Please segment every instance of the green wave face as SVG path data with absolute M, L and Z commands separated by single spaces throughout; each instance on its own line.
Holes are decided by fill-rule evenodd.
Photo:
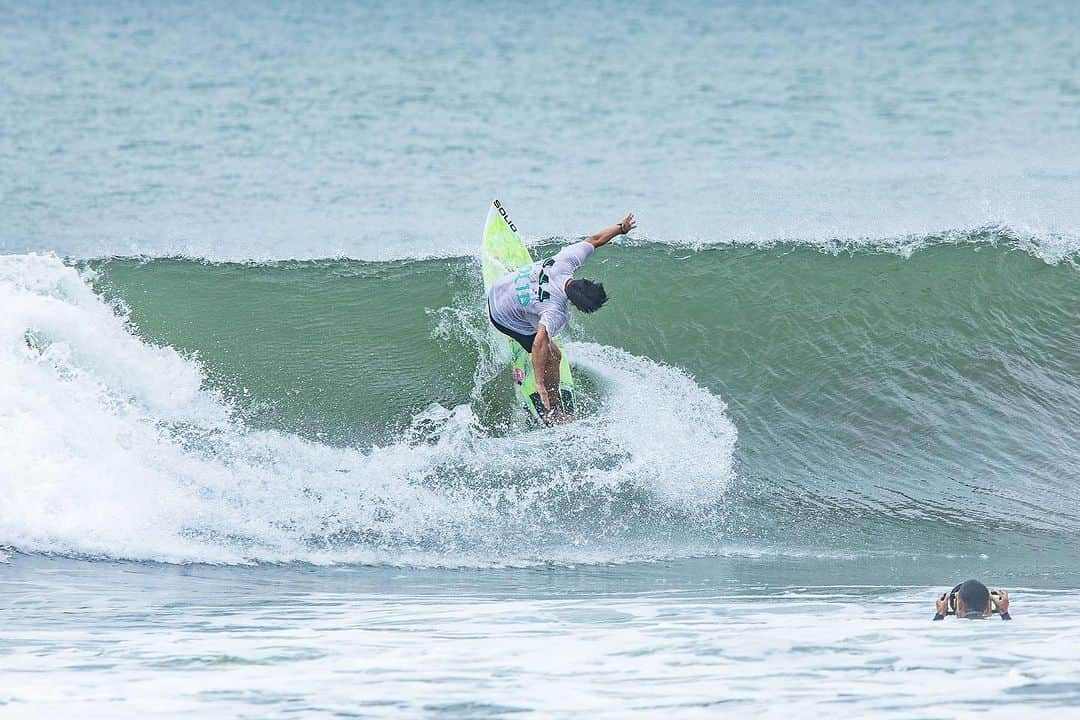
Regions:
M 326 261 L 256 265 L 213 264 L 171 259 L 145 262 L 114 260 L 93 266 L 100 273 L 95 285 L 111 298 L 121 300 L 130 310 L 130 318 L 144 338 L 197 355 L 216 385 L 240 402 L 249 419 L 261 425 L 338 443 L 370 444 L 387 439 L 418 410 L 434 402 L 451 405 L 467 401 L 476 364 L 478 347 L 452 335 L 441 341 L 432 336 L 444 316 L 438 309 L 483 295 L 475 264 L 467 260 L 376 263 Z
M 938 245 L 905 256 L 861 251 L 832 254 L 791 246 L 689 250 L 660 246 L 612 247 L 584 273 L 605 283 L 613 299 L 599 314 L 575 317 L 569 338 L 590 340 L 682 369 L 707 391 L 723 398 L 738 432 L 737 480 L 708 532 L 736 533 L 743 539 L 827 548 L 944 547 L 976 553 L 984 549 L 1075 552 L 1080 505 L 1073 490 L 1080 477 L 1075 431 L 1080 424 L 1080 275 L 1069 265 L 1050 266 L 1024 253 L 990 244 Z M 506 434 L 515 412 L 508 375 L 488 352 L 478 262 L 470 258 L 379 263 L 351 261 L 284 262 L 268 265 L 205 264 L 180 259 L 94 262 L 96 288 L 129 307 L 131 322 L 146 339 L 197 354 L 214 384 L 235 400 L 249 422 L 334 444 L 366 447 L 394 442 L 432 402 L 448 408 L 470 403 L 485 433 Z M 583 371 L 582 383 L 595 406 L 631 400 L 605 398 L 601 372 Z M 663 392 L 645 379 L 638 391 L 642 413 L 650 413 L 650 395 Z

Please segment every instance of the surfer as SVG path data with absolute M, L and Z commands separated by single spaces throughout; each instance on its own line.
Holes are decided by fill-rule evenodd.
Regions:
M 564 422 L 573 418 L 560 409 L 560 374 L 561 350 L 553 339 L 568 322 L 568 301 L 582 312 L 591 313 L 603 306 L 608 299 L 602 284 L 573 276 L 595 249 L 636 228 L 634 216 L 631 212 L 619 223 L 593 234 L 583 241 L 569 245 L 552 257 L 523 267 L 507 274 L 493 284 L 487 298 L 490 321 L 499 332 L 516 340 L 531 356 L 532 367 L 542 407 L 541 413 L 550 423 Z

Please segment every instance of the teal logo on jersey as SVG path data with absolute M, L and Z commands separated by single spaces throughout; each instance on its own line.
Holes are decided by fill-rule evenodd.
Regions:
M 520 269 L 514 279 L 515 285 L 516 297 L 521 307 L 528 307 L 533 299 L 529 290 L 530 278 L 532 266 L 527 266 Z M 537 282 L 538 286 L 536 295 L 538 302 L 543 302 L 550 298 L 550 294 L 545 288 L 550 279 L 546 271 L 550 267 L 554 265 L 554 259 L 547 259 L 542 263 Z
M 526 266 L 520 270 L 515 278 L 515 287 L 517 299 L 521 307 L 527 307 L 531 301 L 531 294 L 529 291 L 529 277 L 532 266 Z

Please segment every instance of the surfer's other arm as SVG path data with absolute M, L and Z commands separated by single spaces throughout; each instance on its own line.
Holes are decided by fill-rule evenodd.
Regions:
M 561 350 L 548 334 L 546 326 L 541 321 L 538 325 L 537 333 L 533 341 L 531 357 L 537 390 L 546 413 L 550 416 L 551 421 L 559 422 L 562 418 L 562 413 L 558 412 L 556 404 L 559 397 Z
M 636 227 L 636 222 L 633 213 L 628 213 L 622 221 L 618 224 L 597 232 L 585 239 L 595 248 L 601 247 L 617 236 L 628 233 Z

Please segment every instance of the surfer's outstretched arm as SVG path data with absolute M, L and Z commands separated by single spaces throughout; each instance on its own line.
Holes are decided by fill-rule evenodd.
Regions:
M 633 213 L 628 213 L 624 219 L 618 224 L 605 229 L 593 234 L 586 239 L 595 249 L 607 243 L 615 237 L 629 232 L 636 227 L 636 222 Z

